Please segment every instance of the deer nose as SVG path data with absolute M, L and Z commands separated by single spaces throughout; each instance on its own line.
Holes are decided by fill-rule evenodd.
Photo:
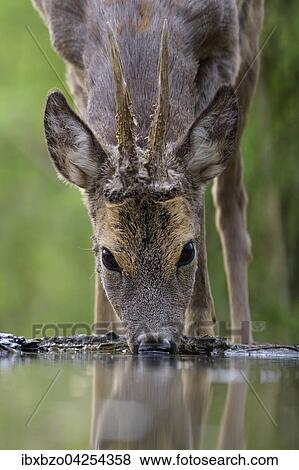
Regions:
M 149 354 L 172 354 L 176 352 L 176 346 L 174 342 L 168 339 L 161 339 L 157 341 L 152 337 L 145 337 L 147 336 L 143 337 L 139 343 L 138 348 L 138 354 L 144 355 Z

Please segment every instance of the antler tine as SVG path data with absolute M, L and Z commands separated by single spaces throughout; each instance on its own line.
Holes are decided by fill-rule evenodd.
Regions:
M 168 22 L 166 18 L 164 21 L 161 41 L 159 61 L 159 75 L 158 98 L 148 138 L 148 149 L 151 157 L 160 160 L 166 145 L 166 139 L 170 110 L 169 87 L 169 61 L 168 38 Z M 157 164 L 162 163 L 157 161 Z
M 121 60 L 119 48 L 112 29 L 108 22 L 108 33 L 111 49 L 111 54 L 112 68 L 114 77 L 115 85 L 116 120 L 116 136 L 120 153 L 123 157 L 128 156 L 129 160 L 136 156 L 136 149 L 134 133 L 134 125 L 135 127 L 134 117 L 132 111 L 132 106 L 124 77 L 123 68 Z

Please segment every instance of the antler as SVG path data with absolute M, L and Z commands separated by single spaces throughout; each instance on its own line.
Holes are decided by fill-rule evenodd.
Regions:
M 162 154 L 165 149 L 166 143 L 166 138 L 170 111 L 169 88 L 169 62 L 168 39 L 168 22 L 166 18 L 164 21 L 160 50 L 159 63 L 159 80 L 158 99 L 149 133 L 148 142 L 149 160 L 155 160 L 157 166 L 162 164 Z
M 111 49 L 111 55 L 112 67 L 115 83 L 116 91 L 115 95 L 116 111 L 116 135 L 119 151 L 122 156 L 130 162 L 136 158 L 136 149 L 134 133 L 134 117 L 132 111 L 132 106 L 124 77 L 123 68 L 120 56 L 120 51 L 112 30 L 110 25 L 108 22 L 108 33 Z

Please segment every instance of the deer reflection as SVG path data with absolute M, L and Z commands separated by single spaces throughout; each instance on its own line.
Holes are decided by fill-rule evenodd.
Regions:
M 101 361 L 95 365 L 91 441 L 91 448 L 102 449 L 203 449 L 207 426 L 209 410 L 213 407 L 213 369 L 193 361 L 170 358 L 146 357 L 140 358 L 129 357 Z M 233 380 L 228 386 L 223 414 L 220 426 L 218 445 L 221 449 L 243 448 L 244 436 L 244 415 L 247 385 L 240 375 L 241 380 Z

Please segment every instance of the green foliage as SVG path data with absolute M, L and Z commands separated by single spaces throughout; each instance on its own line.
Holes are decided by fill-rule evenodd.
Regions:
M 87 216 L 78 192 L 62 185 L 57 181 L 46 154 L 42 126 L 42 110 L 46 94 L 51 88 L 62 88 L 60 83 L 26 29 L 28 24 L 60 76 L 64 78 L 64 65 L 51 48 L 46 28 L 28 1 L 2 0 L 0 12 L 1 32 L 0 61 L 1 65 L 0 84 L 0 145 L 1 167 L 0 204 L 1 226 L 0 235 L 0 330 L 31 336 L 31 323 L 82 321 L 92 321 L 94 260 L 89 250 L 91 231 Z M 267 2 L 266 20 L 264 37 L 277 25 L 276 29 L 263 51 L 262 72 L 256 98 L 243 142 L 246 184 L 249 195 L 249 227 L 252 237 L 254 260 L 250 267 L 251 302 L 254 320 L 266 321 L 267 329 L 257 336 L 256 340 L 298 341 L 298 331 L 299 229 L 298 215 L 299 191 L 299 176 L 297 171 L 298 135 L 298 80 L 299 58 L 297 45 L 299 41 L 299 3 L 295 0 L 284 2 L 273 0 Z M 228 319 L 228 306 L 220 243 L 214 224 L 214 209 L 208 196 L 208 240 L 211 283 L 215 298 L 218 320 Z

